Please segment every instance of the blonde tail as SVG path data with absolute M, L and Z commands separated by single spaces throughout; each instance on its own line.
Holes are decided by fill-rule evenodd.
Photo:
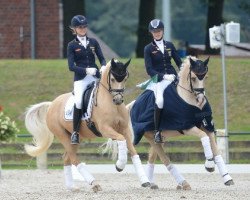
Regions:
M 46 116 L 48 109 L 51 104 L 51 102 L 44 102 L 37 104 L 33 105 L 29 108 L 27 110 L 25 118 L 25 124 L 27 129 L 33 137 L 33 145 L 30 145 L 26 144 L 25 147 L 26 152 L 31 156 L 35 157 L 38 156 L 47 150 L 51 145 L 53 141 L 54 137 L 53 133 L 51 133 L 47 126 L 46 121 Z
M 134 140 L 134 132 L 132 126 L 130 114 L 132 108 L 135 102 L 135 100 L 133 100 L 133 101 L 126 105 L 126 107 L 128 111 L 129 119 L 128 123 L 130 123 L 128 125 L 130 129 L 130 131 L 132 135 L 131 134 L 132 140 L 133 142 Z

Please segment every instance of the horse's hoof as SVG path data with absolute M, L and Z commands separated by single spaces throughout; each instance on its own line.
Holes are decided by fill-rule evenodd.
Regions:
M 205 167 L 205 168 L 209 173 L 210 171 L 210 173 L 215 171 L 215 168 L 214 167 L 212 168 Z
M 92 189 L 96 194 L 98 191 L 102 191 L 102 189 L 100 185 L 98 184 L 97 184 L 93 186 Z
M 152 185 L 148 182 L 143 183 L 141 186 L 144 187 L 150 187 Z
M 177 185 L 176 189 L 179 190 L 191 190 L 191 187 L 187 181 L 183 181 L 182 184 Z
M 215 170 L 215 164 L 213 159 L 207 159 L 205 162 L 205 169 L 209 172 L 214 172 Z
M 229 180 L 223 184 L 227 185 L 226 186 L 234 185 L 234 181 L 231 179 L 232 180 Z
M 156 183 L 151 183 L 150 188 L 151 189 L 156 190 L 154 189 L 159 189 L 158 185 L 154 184 Z
M 68 188 L 67 187 L 67 191 L 72 192 L 79 192 L 80 190 L 80 188 L 78 187 L 74 187 L 76 186 Z
M 123 169 L 121 169 L 116 166 L 116 170 L 119 172 L 123 171 Z

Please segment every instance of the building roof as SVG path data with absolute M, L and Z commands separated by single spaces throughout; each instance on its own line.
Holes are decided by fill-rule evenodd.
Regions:
M 107 61 L 112 59 L 113 58 L 119 58 L 118 54 L 117 54 L 102 40 L 94 33 L 90 30 L 88 28 L 88 36 L 91 37 L 95 38 L 98 42 L 100 45 L 105 58 L 106 58 Z

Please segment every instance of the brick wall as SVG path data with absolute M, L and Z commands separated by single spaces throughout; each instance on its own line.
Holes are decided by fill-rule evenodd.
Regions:
M 0 1 L 0 58 L 31 58 L 31 40 L 30 33 L 31 35 L 30 6 L 30 0 L 10 0 L 6 1 Z M 36 58 L 59 58 L 60 54 L 59 41 L 59 0 L 43 1 L 45 0 L 35 0 L 35 11 L 36 19 L 35 23 L 36 39 L 36 53 L 35 51 Z M 23 27 L 23 31 L 24 35 L 23 41 L 20 40 L 20 27 Z

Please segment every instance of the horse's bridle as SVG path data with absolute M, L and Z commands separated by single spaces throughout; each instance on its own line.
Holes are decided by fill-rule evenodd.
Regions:
M 191 90 L 195 95 L 196 96 L 200 95 L 198 94 L 204 94 L 205 96 L 205 89 L 203 88 L 193 88 L 192 82 L 191 79 L 191 72 L 192 72 L 197 76 L 199 80 L 202 80 L 205 76 L 208 71 L 208 69 L 206 66 L 206 70 L 204 72 L 200 73 L 195 72 L 190 69 L 189 73 L 190 85 Z
M 119 82 L 123 81 L 125 77 L 129 76 L 129 73 L 126 69 L 125 73 L 121 74 L 119 74 L 115 72 L 110 69 L 108 73 L 107 84 L 108 84 L 108 88 L 100 82 L 100 83 L 110 94 L 114 94 L 114 93 L 116 94 L 112 96 L 114 97 L 118 95 L 120 95 L 123 99 L 124 94 L 123 96 L 125 89 L 126 88 L 118 89 L 113 89 L 111 86 L 111 79 L 110 81 L 111 77 L 110 79 L 111 74 L 115 75 L 117 78 L 116 80 Z
M 110 76 L 112 73 L 113 75 L 118 82 L 122 82 L 126 76 L 129 76 L 129 72 L 126 70 L 123 74 L 119 74 L 115 72 L 110 69 L 108 74 L 108 78 L 107 82 L 109 87 L 108 91 L 110 92 L 108 93 L 117 93 L 117 95 L 119 94 L 123 96 L 123 94 L 125 90 L 125 88 L 119 89 L 112 89 L 110 79 L 111 79 Z
M 188 78 L 189 76 L 189 82 L 191 90 L 187 89 L 182 86 L 178 84 L 178 86 L 196 96 L 196 97 L 200 94 L 206 95 L 205 94 L 205 89 L 203 88 L 194 88 L 192 84 L 191 77 L 191 72 L 192 72 L 197 76 L 199 80 L 202 80 L 205 76 L 208 70 L 208 68 L 206 68 L 206 71 L 202 73 L 197 73 L 191 70 L 191 69 L 190 67 Z

